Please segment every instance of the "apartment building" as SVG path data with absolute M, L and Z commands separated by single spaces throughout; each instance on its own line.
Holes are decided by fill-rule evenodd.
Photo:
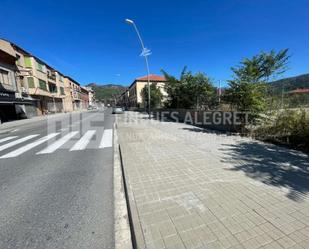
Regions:
M 35 109 L 33 100 L 28 94 L 23 87 L 23 84 L 19 81 L 23 76 L 23 72 L 19 70 L 16 64 L 17 55 L 15 50 L 11 43 L 5 40 L 0 39 L 0 122 L 11 120 L 18 118 L 26 118 L 27 116 L 31 116 Z
M 62 73 L 55 69 L 39 58 L 13 43 L 0 38 L 0 121 L 20 118 L 24 118 L 52 113 L 66 112 L 88 108 L 89 94 L 86 88 L 83 91 L 83 105 L 81 105 L 81 89 L 80 84 L 68 76 L 64 76 Z
M 93 91 L 92 87 L 85 87 L 85 88 L 88 92 L 89 106 L 95 106 L 95 98 L 94 89 Z
M 127 108 L 130 107 L 129 100 L 129 89 L 127 89 L 119 96 L 118 101 L 118 105 L 122 106 Z
M 89 93 L 87 89 L 88 88 L 82 87 L 81 86 L 81 91 L 80 95 L 81 101 L 81 106 L 83 109 L 87 109 L 89 106 Z
M 16 53 L 16 64 L 20 73 L 21 71 L 21 77 L 18 77 L 18 81 L 22 87 L 23 91 L 30 95 L 35 104 L 37 115 L 42 115 L 50 113 L 63 112 L 63 99 L 65 98 L 64 87 L 61 76 L 56 70 L 43 61 L 37 57 L 31 54 L 20 47 L 12 43 Z
M 143 76 L 143 77 L 136 78 L 133 83 L 129 86 L 128 90 L 123 93 L 120 97 L 119 102 L 128 107 L 144 108 L 145 104 L 142 95 L 142 89 L 146 86 L 148 81 L 147 76 Z M 152 74 L 150 75 L 149 76 L 150 84 L 154 84 L 159 88 L 162 93 L 163 97 L 163 102 L 167 97 L 168 95 L 165 90 L 164 87 L 167 82 L 167 80 L 162 76 Z
M 81 88 L 80 83 L 79 83 L 72 78 L 68 76 L 65 76 L 65 83 L 68 90 L 67 89 L 67 94 L 69 94 L 69 96 L 67 96 L 67 99 L 72 102 L 71 103 L 67 103 L 67 105 L 72 109 L 69 111 L 80 110 L 82 109 L 81 100 Z M 71 108 L 70 106 L 72 104 Z

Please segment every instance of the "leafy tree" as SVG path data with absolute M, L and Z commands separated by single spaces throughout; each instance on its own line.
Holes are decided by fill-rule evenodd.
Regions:
M 253 118 L 259 113 L 266 109 L 266 98 L 267 84 L 271 78 L 278 76 L 287 70 L 287 63 L 289 58 L 288 53 L 288 49 L 284 49 L 277 53 L 273 50 L 268 53 L 263 52 L 255 56 L 250 59 L 246 58 L 242 61 L 238 67 L 231 67 L 234 74 L 234 79 L 229 81 L 229 88 L 225 92 L 223 99 L 239 111 L 250 111 Z
M 165 89 L 168 94 L 168 99 L 166 105 L 170 108 L 210 108 L 216 104 L 216 90 L 213 86 L 210 79 L 203 73 L 196 73 L 194 76 L 185 66 L 182 71 L 179 79 L 169 74 L 163 70 L 161 70 L 168 82 L 165 86 Z
M 154 83 L 150 84 L 150 99 L 151 107 L 154 108 L 160 107 L 162 102 L 163 96 L 162 92 L 160 90 Z M 143 88 L 141 93 L 143 100 L 147 107 L 148 107 L 148 87 L 146 84 L 144 88 Z

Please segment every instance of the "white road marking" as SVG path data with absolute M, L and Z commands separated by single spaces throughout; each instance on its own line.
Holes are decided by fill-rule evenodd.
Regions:
M 113 147 L 112 146 L 113 134 L 113 130 L 111 129 L 106 129 L 103 134 L 101 142 L 99 148 Z
M 11 147 L 24 142 L 33 138 L 39 136 L 39 134 L 33 134 L 35 135 L 30 135 L 16 140 L 9 143 L 5 144 L 1 146 L 0 147 L 0 151 L 4 150 Z
M 60 133 L 52 133 L 35 141 L 22 147 L 15 150 L 11 152 L 0 157 L 1 159 L 4 158 L 11 158 L 16 157 L 33 148 L 45 142 L 59 134 Z
M 82 137 L 79 141 L 78 140 L 70 150 L 71 151 L 84 150 L 96 132 L 96 130 L 88 130 Z
M 11 140 L 18 137 L 19 136 L 11 136 L 9 137 L 5 137 L 7 138 L 0 139 L 0 143 L 3 142 Z
M 74 131 L 67 134 L 61 138 L 50 145 L 48 147 L 37 153 L 35 154 L 46 154 L 53 153 L 55 151 L 67 142 L 78 133 L 78 131 Z

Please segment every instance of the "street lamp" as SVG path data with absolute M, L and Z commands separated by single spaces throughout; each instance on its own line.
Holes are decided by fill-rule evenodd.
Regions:
M 145 47 L 143 41 L 136 25 L 133 20 L 129 19 L 125 19 L 126 23 L 133 26 L 136 32 L 142 48 L 142 50 L 141 57 L 142 55 L 145 59 L 146 66 L 147 72 L 147 79 L 148 97 L 148 107 L 149 119 L 151 119 L 150 106 L 150 81 L 149 76 L 150 74 L 149 69 L 148 56 L 152 53 L 146 48 Z

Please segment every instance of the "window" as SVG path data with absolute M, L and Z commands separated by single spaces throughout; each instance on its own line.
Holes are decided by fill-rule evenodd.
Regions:
M 16 57 L 16 65 L 20 65 L 19 66 L 21 65 L 20 60 L 20 55 L 17 54 Z
M 65 95 L 64 88 L 65 87 L 60 87 L 60 91 L 61 95 Z
M 33 77 L 29 77 L 27 78 L 28 84 L 28 88 L 35 88 L 34 79 Z
M 8 85 L 12 85 L 11 80 L 10 82 L 9 71 L 4 70 L 0 69 L 0 83 L 3 84 Z
M 40 72 L 45 72 L 45 65 L 38 62 L 37 63 L 37 70 L 42 71 Z
M 31 58 L 29 57 L 24 56 L 26 57 L 24 57 L 25 67 L 30 68 L 32 67 Z
M 40 79 L 39 80 L 39 88 L 45 91 L 47 91 L 47 85 L 45 81 Z
M 63 82 L 63 76 L 61 75 L 59 75 L 59 81 Z
M 57 93 L 57 86 L 55 84 L 49 83 L 48 82 L 49 90 L 51 93 Z

